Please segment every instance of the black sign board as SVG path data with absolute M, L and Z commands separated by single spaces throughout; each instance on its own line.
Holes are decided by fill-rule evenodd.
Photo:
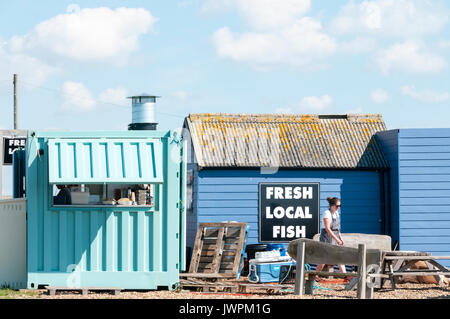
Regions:
M 3 164 L 6 165 L 11 165 L 13 161 L 12 155 L 15 150 L 19 148 L 25 148 L 26 142 L 26 138 L 22 138 L 19 137 L 15 138 L 4 138 L 3 141 Z
M 287 242 L 299 238 L 311 238 L 319 232 L 320 206 L 320 196 L 319 183 L 259 183 L 259 242 Z

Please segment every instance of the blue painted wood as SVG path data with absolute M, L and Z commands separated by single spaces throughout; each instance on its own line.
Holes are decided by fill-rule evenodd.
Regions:
M 400 231 L 399 216 L 400 212 L 399 195 L 399 155 L 398 130 L 389 130 L 391 131 L 378 132 L 376 136 L 382 146 L 383 152 L 389 164 L 390 168 L 389 176 L 391 187 L 391 192 L 390 196 L 391 204 L 390 208 L 391 210 L 391 216 L 390 225 L 392 242 L 399 241 L 400 239 Z
M 398 196 L 400 205 L 400 249 L 407 250 L 429 251 L 435 254 L 450 255 L 450 133 L 450 129 L 401 129 L 398 134 L 399 148 L 399 192 Z M 450 265 L 450 261 L 444 261 L 443 265 Z
M 315 171 L 305 170 L 279 171 L 275 174 L 261 175 L 259 170 L 210 170 L 204 169 L 197 173 L 195 189 L 194 214 L 189 218 L 197 220 L 197 224 L 201 222 L 214 222 L 235 221 L 249 223 L 248 244 L 258 243 L 258 183 L 263 182 L 320 182 L 320 208 L 322 212 L 328 208 L 327 196 L 341 197 L 342 232 L 357 232 L 379 234 L 381 230 L 380 219 L 381 214 L 380 199 L 379 173 L 374 171 L 349 171 L 319 170 Z M 194 230 L 190 229 L 190 237 L 194 237 Z
M 402 160 L 444 160 L 448 159 L 449 154 L 447 152 L 431 153 L 421 153 L 413 152 L 409 153 L 405 152 L 403 152 L 399 154 L 399 159 Z

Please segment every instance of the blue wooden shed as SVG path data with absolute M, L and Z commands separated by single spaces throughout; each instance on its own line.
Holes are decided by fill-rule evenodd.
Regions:
M 424 251 L 430 252 L 434 255 L 450 255 L 450 128 L 430 128 L 428 129 L 398 129 L 381 132 L 377 134 L 391 167 L 391 187 L 392 235 L 393 239 L 398 241 L 400 250 Z M 442 261 L 443 265 L 450 267 L 450 261 Z
M 196 230 L 199 222 L 211 222 L 232 221 L 247 222 L 249 226 L 248 244 L 259 244 L 259 184 L 264 183 L 320 183 L 320 212 L 328 209 L 327 196 L 342 198 L 342 231 L 377 234 L 387 234 L 389 209 L 388 198 L 388 174 L 389 166 L 374 133 L 387 130 L 381 115 L 260 115 L 234 114 L 190 114 L 185 121 L 186 135 L 190 142 L 188 158 L 188 176 L 187 247 L 193 247 Z
M 183 181 L 184 167 L 182 143 L 174 132 L 145 131 L 95 132 L 32 132 L 28 133 L 27 152 L 27 286 L 33 290 L 43 285 L 66 287 L 117 287 L 125 289 L 156 289 L 161 286 L 174 290 L 179 282 L 179 272 L 184 269 L 184 240 Z M 104 196 L 118 189 L 118 185 L 147 184 L 154 190 L 152 204 L 122 206 L 106 204 L 93 195 L 94 202 L 76 203 L 61 205 L 53 202 L 53 191 L 55 185 L 79 184 L 84 188 L 106 188 Z

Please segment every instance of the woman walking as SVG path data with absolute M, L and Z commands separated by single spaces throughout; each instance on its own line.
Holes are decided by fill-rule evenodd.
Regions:
M 328 197 L 327 200 L 329 204 L 329 209 L 324 212 L 323 217 L 323 227 L 320 233 L 320 241 L 326 243 L 342 246 L 345 244 L 341 236 L 340 229 L 341 227 L 339 211 L 341 204 L 340 199 L 336 197 Z M 345 265 L 338 265 L 341 273 L 346 273 Z M 316 270 L 317 272 L 322 271 L 324 264 L 318 264 Z M 319 277 L 316 275 L 316 281 L 319 281 Z

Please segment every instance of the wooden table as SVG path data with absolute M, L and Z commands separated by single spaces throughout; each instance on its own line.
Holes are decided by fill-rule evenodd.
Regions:
M 431 253 L 423 252 L 395 251 L 385 252 L 382 262 L 380 274 L 381 281 L 380 285 L 380 289 L 382 288 L 387 278 L 391 281 L 392 289 L 396 290 L 395 281 L 395 277 L 408 275 L 413 276 L 434 276 L 439 283 L 443 276 L 450 277 L 450 270 L 438 263 L 436 260 L 450 260 L 450 256 L 432 256 Z M 429 269 L 415 269 L 411 270 L 410 267 L 418 261 L 424 261 L 427 265 Z M 402 266 L 405 261 L 406 265 Z M 376 275 L 372 276 L 376 278 Z

